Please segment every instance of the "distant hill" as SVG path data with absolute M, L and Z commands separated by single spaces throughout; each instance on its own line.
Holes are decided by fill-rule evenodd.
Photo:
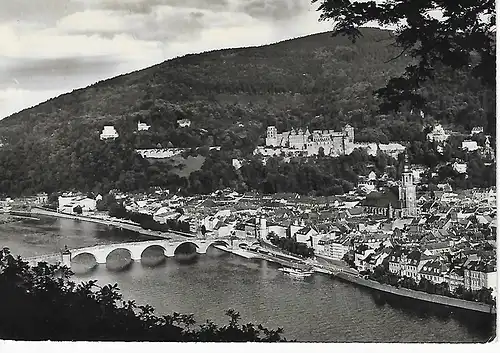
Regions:
M 422 128 L 428 119 L 435 119 L 464 132 L 476 125 L 487 126 L 487 107 L 494 105 L 494 95 L 488 95 L 477 82 L 464 73 L 439 72 L 436 82 L 429 84 L 425 91 L 430 101 L 426 119 L 406 111 L 396 115 L 378 115 L 373 91 L 385 85 L 388 79 L 401 73 L 408 62 L 406 57 L 390 60 L 400 52 L 393 46 L 389 31 L 367 28 L 355 45 L 343 37 L 332 37 L 330 33 L 323 33 L 259 47 L 215 51 L 173 59 L 143 70 L 120 76 L 65 94 L 34 107 L 15 114 L 0 121 L 0 139 L 5 144 L 0 149 L 0 193 L 17 193 L 66 188 L 95 189 L 104 185 L 128 189 L 141 188 L 147 184 L 164 182 L 168 167 L 160 172 L 134 153 L 134 148 L 168 147 L 194 147 L 208 145 L 219 145 L 236 156 L 247 156 L 262 139 L 268 125 L 275 125 L 281 130 L 302 126 L 314 129 L 337 129 L 347 123 L 356 127 L 356 140 L 382 141 L 419 139 L 422 135 Z M 115 142 L 103 142 L 98 139 L 103 126 L 114 124 L 120 136 Z M 146 132 L 136 133 L 137 120 L 153 126 Z M 179 128 L 175 121 L 188 118 L 192 121 L 191 127 Z

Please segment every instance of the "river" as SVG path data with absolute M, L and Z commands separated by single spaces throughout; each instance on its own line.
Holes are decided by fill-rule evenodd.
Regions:
M 126 299 L 134 299 L 139 304 L 151 304 L 158 314 L 185 313 L 194 313 L 198 323 L 212 318 L 218 324 L 227 322 L 223 312 L 230 308 L 240 312 L 243 322 L 257 322 L 271 328 L 282 327 L 286 338 L 301 341 L 348 342 L 485 342 L 495 334 L 495 323 L 493 319 L 483 314 L 453 310 L 412 300 L 388 295 L 340 281 L 328 276 L 317 274 L 304 280 L 292 279 L 277 270 L 278 266 L 263 260 L 247 260 L 211 247 L 208 252 L 187 263 L 171 258 L 160 264 L 152 267 L 136 262 L 123 271 L 112 271 L 101 265 L 89 272 L 74 275 L 77 281 L 96 279 L 102 284 L 117 282 Z M 141 240 L 145 238 L 132 232 L 123 231 L 92 223 L 62 219 L 43 218 L 39 221 L 28 220 L 9 224 L 0 225 L 0 246 L 10 248 L 13 253 L 23 256 L 32 256 L 56 252 L 66 245 L 71 248 L 126 241 Z

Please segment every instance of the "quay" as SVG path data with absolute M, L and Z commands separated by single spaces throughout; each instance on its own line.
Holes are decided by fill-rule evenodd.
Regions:
M 404 288 L 399 288 L 363 278 L 353 269 L 332 264 L 325 261 L 311 260 L 303 260 L 299 263 L 289 255 L 289 259 L 285 259 L 287 255 L 270 249 L 266 249 L 267 254 L 265 254 L 251 250 L 232 249 L 221 246 L 216 247 L 220 249 L 248 259 L 262 259 L 288 267 L 300 269 L 311 269 L 315 272 L 329 275 L 339 280 L 375 290 L 399 296 L 436 304 L 489 314 L 496 315 L 496 307 L 483 303 L 465 300 L 417 291 Z
M 33 215 L 46 216 L 70 219 L 84 221 L 105 225 L 127 230 L 135 232 L 139 234 L 157 238 L 169 239 L 176 238 L 180 239 L 185 238 L 194 237 L 194 234 L 185 233 L 176 231 L 163 232 L 148 230 L 141 227 L 141 226 L 130 221 L 122 221 L 114 219 L 97 217 L 68 214 L 38 207 L 32 207 L 30 214 Z

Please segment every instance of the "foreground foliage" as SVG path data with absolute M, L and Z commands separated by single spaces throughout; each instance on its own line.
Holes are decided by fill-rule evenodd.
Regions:
M 141 306 L 132 301 L 125 301 L 116 285 L 98 286 L 95 280 L 78 284 L 70 280 L 71 271 L 65 267 L 40 263 L 33 268 L 19 258 L 13 257 L 5 247 L 0 253 L 0 292 L 2 296 L 0 303 L 1 318 L 0 323 L 0 338 L 19 340 L 57 340 L 114 341 L 236 342 L 271 342 L 284 341 L 281 329 L 271 330 L 259 325 L 249 324 L 239 325 L 240 314 L 228 309 L 229 323 L 223 326 L 219 326 L 210 321 L 197 326 L 193 315 L 184 315 L 176 313 L 172 315 L 158 316 L 154 314 L 154 310 L 150 305 Z
M 335 34 L 347 35 L 354 42 L 363 35 L 358 27 L 374 22 L 383 27 L 395 27 L 394 36 L 394 45 L 400 49 L 400 53 L 395 57 L 408 56 L 414 60 L 407 65 L 403 75 L 389 79 L 388 85 L 376 92 L 383 100 L 381 108 L 386 111 L 399 109 L 403 103 L 409 102 L 413 105 L 421 108 L 425 107 L 426 100 L 422 90 L 424 81 L 435 79 L 442 68 L 457 70 L 466 70 L 479 79 L 484 86 L 494 90 L 496 74 L 496 53 L 495 45 L 496 23 L 495 0 L 436 0 L 432 1 L 402 0 L 368 1 L 351 0 L 312 0 L 313 3 L 319 3 L 320 20 L 334 20 Z M 490 118 L 490 122 L 494 124 L 494 114 Z

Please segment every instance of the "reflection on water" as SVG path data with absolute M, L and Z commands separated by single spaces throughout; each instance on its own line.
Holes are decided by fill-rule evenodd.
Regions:
M 486 342 L 494 332 L 494 322 L 483 315 L 468 312 L 466 318 L 437 305 L 433 305 L 374 291 L 339 281 L 324 275 L 316 274 L 303 280 L 291 278 L 278 271 L 279 266 L 262 260 L 249 261 L 210 247 L 206 255 L 201 255 L 188 262 L 169 257 L 161 264 L 153 267 L 147 266 L 140 262 L 134 262 L 127 270 L 120 272 L 111 272 L 100 266 L 92 273 L 78 276 L 78 280 L 98 279 L 102 283 L 117 283 L 127 297 L 135 299 L 139 304 L 147 303 L 156 308 L 158 314 L 169 314 L 173 312 L 194 313 L 199 323 L 211 318 L 220 324 L 226 323 L 225 310 L 233 308 L 240 312 L 244 322 L 253 321 L 272 327 L 284 327 L 287 337 L 304 341 L 359 342 Z
M 126 299 L 133 299 L 139 304 L 151 304 L 158 314 L 193 313 L 200 324 L 209 318 L 222 325 L 228 321 L 223 312 L 230 308 L 240 311 L 242 322 L 257 322 L 272 328 L 283 327 L 286 338 L 303 341 L 352 342 L 486 342 L 496 332 L 494 319 L 483 314 L 461 311 L 375 291 L 336 280 L 328 276 L 316 274 L 304 280 L 293 279 L 277 270 L 279 266 L 266 261 L 243 259 L 211 247 L 206 254 L 197 255 L 189 251 L 179 251 L 174 258 L 165 259 L 162 248 L 150 247 L 143 254 L 141 261 L 131 262 L 128 253 L 117 252 L 109 256 L 107 265 L 96 265 L 93 256 L 83 254 L 72 259 L 72 267 L 77 281 L 98 280 L 99 284 L 117 283 Z M 16 253 L 25 256 L 56 251 L 65 245 L 74 248 L 123 241 L 131 241 L 141 239 L 133 233 L 111 229 L 94 224 L 67 220 L 45 220 L 41 222 L 25 222 L 15 225 L 0 225 L 0 243 L 6 244 Z

